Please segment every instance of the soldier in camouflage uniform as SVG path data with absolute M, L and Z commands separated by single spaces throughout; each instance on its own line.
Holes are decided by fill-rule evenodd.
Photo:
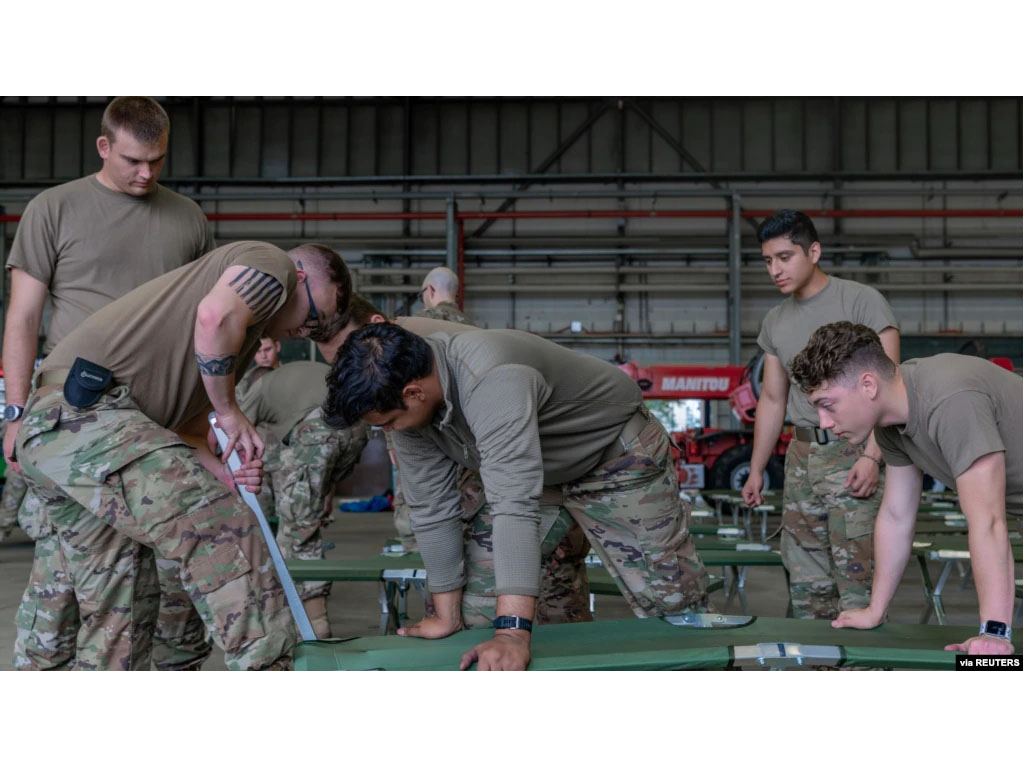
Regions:
M 415 314 L 416 316 L 468 325 L 475 325 L 460 308 L 457 302 L 459 285 L 457 275 L 446 267 L 438 267 L 431 270 L 424 279 L 420 293 L 425 309 Z
M 241 408 L 259 429 L 265 430 L 275 460 L 265 469 L 274 488 L 273 507 L 279 519 L 277 542 L 285 558 L 324 559 L 323 529 L 329 524 L 334 487 L 351 472 L 360 457 L 368 439 L 368 428 L 363 424 L 348 430 L 331 430 L 322 420 L 320 406 L 326 395 L 325 377 L 330 367 L 321 363 L 304 361 L 285 365 L 263 376 L 239 401 Z M 330 590 L 330 582 L 304 581 L 297 586 L 318 637 L 330 637 L 326 600 Z
M 288 668 L 296 631 L 256 519 L 228 485 L 239 484 L 258 491 L 263 443 L 234 400 L 234 368 L 243 368 L 253 356 L 263 329 L 274 336 L 332 336 L 350 295 L 350 278 L 338 254 L 321 245 L 302 245 L 287 254 L 268 243 L 242 242 L 216 249 L 198 261 L 152 281 L 95 313 L 56 347 L 39 368 L 16 445 L 30 488 L 46 502 L 79 604 L 82 627 L 77 639 L 78 653 L 93 658 L 98 669 L 133 669 L 148 652 L 145 615 L 119 609 L 144 587 L 138 579 L 141 553 L 147 546 L 173 565 L 192 603 L 232 669 Z M 237 446 L 242 466 L 232 474 L 208 451 L 206 415 L 212 407 L 229 438 L 228 453 Z
M 537 609 L 537 623 L 560 623 L 591 620 L 585 559 L 590 547 L 580 527 L 554 501 L 546 504 L 545 520 L 550 526 L 542 546 L 542 584 Z M 489 617 L 493 622 L 497 601 L 493 565 L 492 542 L 493 519 L 488 510 L 479 472 L 466 470 L 461 473 L 457 483 L 465 524 L 464 539 L 468 583 L 462 601 L 464 616 L 470 617 L 473 626 Z M 320 346 L 325 359 L 333 360 L 339 347 L 351 332 L 372 322 L 386 322 L 384 315 L 360 294 L 352 297 L 347 325 L 330 344 Z M 395 482 L 394 523 L 404 550 L 408 552 L 418 551 L 409 516 L 409 509 L 402 494 L 398 467 L 391 449 L 390 434 L 385 434 L 392 459 Z M 446 322 L 431 322 L 399 317 L 395 323 L 421 335 L 439 330 L 458 331 L 460 326 Z M 433 604 L 428 596 L 426 614 L 433 615 Z
M 542 500 L 548 497 L 577 521 L 637 616 L 673 615 L 706 608 L 708 577 L 689 532 L 689 507 L 682 504 L 668 434 L 643 406 L 640 390 L 628 376 L 607 363 L 522 332 L 469 330 L 420 337 L 392 324 L 371 324 L 351 334 L 342 346 L 328 381 L 325 421 L 341 426 L 362 421 L 389 431 L 404 473 L 405 489 L 437 614 L 401 631 L 404 635 L 437 639 L 458 630 L 462 623 L 461 602 L 467 580 L 463 570 L 463 515 L 457 485 L 459 467 L 480 471 L 494 519 L 493 553 L 498 614 L 506 617 L 494 638 L 477 645 L 463 657 L 463 668 L 478 660 L 480 669 L 523 669 L 529 663 L 529 622 L 536 618 L 541 579 L 541 542 L 545 536 Z
M 229 668 L 266 668 L 287 656 L 294 641 L 288 613 L 266 549 L 254 520 L 235 496 L 191 456 L 192 451 L 174 433 L 155 426 L 134 405 L 127 385 L 113 388 L 93 407 L 79 411 L 68 406 L 60 384 L 42 385 L 33 394 L 19 437 L 18 454 L 33 491 L 46 505 L 60 544 L 60 555 L 72 577 L 81 615 L 76 668 L 135 670 L 149 668 L 153 622 L 143 611 L 121 615 L 119 605 L 133 605 L 133 592 L 141 591 L 138 577 L 144 546 L 151 546 L 180 569 L 190 600 L 224 649 Z
M 803 212 L 779 210 L 759 226 L 758 235 L 768 273 L 788 298 L 767 313 L 757 341 L 765 354 L 762 391 L 758 401 L 750 475 L 742 491 L 747 504 L 761 504 L 762 474 L 787 415 L 794 426 L 794 439 L 788 446 L 785 465 L 781 554 L 790 578 L 790 598 L 796 618 L 835 619 L 840 611 L 864 607 L 869 603 L 872 578 L 872 534 L 884 484 L 880 450 L 871 437 L 860 450 L 842 436 L 819 428 L 818 414 L 792 380 L 790 364 L 818 327 L 841 319 L 864 323 L 881 334 L 887 353 L 897 362 L 899 358 L 898 324 L 890 306 L 875 288 L 827 275 L 818 265 L 822 248 L 812 221 Z
M 95 311 L 147 281 L 200 257 L 215 246 L 206 218 L 195 203 L 157 184 L 167 147 L 169 122 L 164 109 L 147 97 L 117 97 L 104 111 L 97 147 L 103 162 L 100 172 L 47 190 L 31 201 L 24 211 L 6 267 L 11 273 L 11 290 L 4 341 L 8 404 L 26 405 L 44 300 L 49 296 L 53 310 L 45 336 L 44 355 Z M 70 669 L 76 664 L 75 645 L 79 612 L 56 541 L 38 539 L 29 582 L 17 612 L 14 664 L 17 669 Z M 195 634 L 203 629 L 197 616 L 180 638 L 181 625 L 159 627 L 153 654 L 157 669 L 193 667 L 202 663 L 213 648 L 209 643 L 196 647 Z M 156 568 L 152 551 L 144 551 L 141 556 L 144 583 L 155 585 L 160 578 L 172 613 L 182 597 L 180 581 L 174 572 Z M 27 495 L 18 520 L 29 536 L 54 537 L 45 506 Z M 139 592 L 137 610 L 155 615 L 162 596 L 159 585 Z M 3 443 L 9 457 L 19 422 L 14 422 Z M 18 477 L 15 467 L 8 468 L 8 478 Z M 94 661 L 84 657 L 82 664 L 88 668 Z

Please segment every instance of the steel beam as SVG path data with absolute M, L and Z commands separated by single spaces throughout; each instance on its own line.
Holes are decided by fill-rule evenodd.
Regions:
M 740 329 L 741 315 L 741 271 L 742 267 L 741 236 L 742 217 L 741 212 L 741 200 L 739 195 L 733 195 L 732 200 L 732 217 L 730 231 L 728 315 L 729 345 L 729 355 L 730 363 L 734 365 L 740 365 L 741 345 L 741 333 Z
M 445 215 L 446 227 L 446 267 L 456 273 L 459 267 L 458 248 L 458 223 L 456 219 L 456 200 L 450 196 L 446 202 L 446 211 Z
M 620 198 L 657 200 L 683 198 L 725 198 L 737 194 L 756 197 L 819 198 L 824 196 L 841 197 L 988 197 L 1002 200 L 1011 195 L 1022 195 L 1022 188 L 944 188 L 928 187 L 889 190 L 857 188 L 783 188 L 727 187 L 720 190 L 651 188 L 643 190 L 632 189 L 568 190 L 555 192 L 548 190 L 525 190 L 490 193 L 492 197 L 547 200 Z M 403 189 L 362 191 L 342 190 L 323 192 L 221 192 L 203 193 L 183 192 L 195 201 L 229 200 L 233 201 L 256 200 L 291 202 L 298 200 L 444 200 L 451 197 L 485 203 L 487 197 L 478 191 L 410 191 L 405 184 Z M 0 183 L 0 188 L 32 189 L 34 191 L 0 193 L 0 202 L 28 201 L 37 194 L 36 187 L 47 186 L 31 181 L 6 184 Z
M 437 174 L 415 175 L 264 177 L 219 176 L 215 177 L 171 176 L 161 180 L 163 185 L 305 186 L 316 185 L 360 186 L 415 185 L 464 185 L 469 184 L 492 185 L 574 184 L 660 183 L 675 184 L 714 183 L 756 183 L 789 181 L 820 182 L 823 175 L 819 172 L 792 171 L 767 174 L 749 172 L 670 173 L 589 173 L 547 174 L 534 172 L 526 174 Z M 1020 181 L 1020 171 L 907 171 L 903 172 L 845 172 L 827 175 L 834 181 L 852 182 L 865 181 L 945 182 L 968 181 Z M 17 185 L 52 186 L 72 181 L 72 177 L 17 181 Z M 13 184 L 16 180 L 2 179 L 5 184 Z

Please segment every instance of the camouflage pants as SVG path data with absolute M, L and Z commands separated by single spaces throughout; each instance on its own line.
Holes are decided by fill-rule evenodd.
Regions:
M 19 510 L 26 495 L 27 486 L 20 473 L 8 468 L 5 475 L 5 480 L 2 493 L 0 497 L 0 541 L 4 540 L 11 531 L 17 521 Z
M 399 539 L 406 552 L 418 552 L 418 547 L 412 530 L 410 514 L 411 510 L 405 499 L 401 487 L 400 473 L 398 466 L 393 466 L 394 488 L 393 504 L 394 508 L 393 521 Z
M 145 550 L 151 547 L 159 560 L 170 562 L 164 572 L 174 573 L 232 669 L 255 669 L 290 665 L 289 654 L 296 640 L 292 620 L 256 521 L 249 508 L 206 470 L 175 434 L 154 424 L 137 408 L 125 386 L 114 387 L 92 408 L 78 409 L 67 404 L 58 385 L 40 388 L 30 399 L 16 446 L 30 488 L 46 505 L 78 604 L 81 627 L 77 636 L 77 656 L 95 658 L 97 669 L 137 669 L 149 652 L 146 619 L 130 607 L 153 586 L 144 576 Z
M 305 416 L 289 433 L 286 439 L 287 445 L 281 447 L 280 466 L 273 481 L 279 526 L 276 539 L 284 557 L 311 560 L 324 559 L 323 530 L 331 520 L 325 502 L 332 496 L 334 486 L 351 472 L 360 457 L 368 439 L 368 429 L 362 424 L 343 430 L 330 429 L 323 421 L 320 408 L 316 408 Z M 300 582 L 297 586 L 303 600 L 330 594 L 330 582 Z
M 555 519 L 541 541 L 541 587 L 536 606 L 535 620 L 537 624 L 567 623 L 592 620 L 589 605 L 589 586 L 587 578 L 585 559 L 590 547 L 580 527 L 576 525 L 565 510 L 542 500 L 542 516 Z M 467 470 L 459 480 L 463 513 L 473 515 L 464 528 L 464 554 L 467 579 L 462 598 L 462 617 L 466 628 L 489 627 L 497 615 L 497 600 L 493 553 L 493 518 L 485 501 L 479 474 Z
M 690 504 L 680 499 L 677 476 L 667 433 L 657 419 L 649 418 L 649 422 L 634 439 L 627 443 L 623 454 L 598 466 L 587 475 L 562 486 L 561 505 L 580 526 L 637 617 L 677 614 L 689 610 L 702 610 L 707 604 L 708 576 L 689 531 Z
M 269 430 L 262 426 L 257 426 L 257 431 L 264 442 L 265 447 L 262 459 L 264 463 L 264 474 L 260 492 L 256 497 L 261 509 L 268 518 L 276 515 L 276 497 L 274 491 L 274 477 L 280 479 L 281 465 L 281 453 L 284 446 L 280 442 Z
M 28 490 L 19 513 L 19 523 L 28 536 L 35 541 L 34 556 L 28 584 L 23 595 L 15 617 L 16 636 L 13 663 L 16 670 L 45 670 L 72 669 L 76 655 L 76 639 L 79 626 L 78 604 L 75 598 L 69 570 L 54 529 L 45 512 L 45 506 L 37 495 Z
M 833 441 L 826 445 L 794 440 L 787 449 L 783 495 L 783 529 L 780 554 L 789 573 L 791 601 L 796 618 L 834 619 L 840 611 L 866 607 L 869 603 L 872 578 L 872 533 L 883 489 L 882 478 L 874 495 L 867 499 L 853 498 L 844 486 L 850 470 L 859 457 L 859 450 L 845 440 Z
M 596 467 L 591 473 L 563 486 L 545 488 L 541 510 L 558 511 L 553 527 L 545 534 L 542 545 L 543 578 L 536 616 L 548 623 L 590 619 L 584 557 L 593 546 L 637 617 L 667 615 L 706 608 L 708 577 L 689 532 L 690 506 L 679 498 L 678 482 L 667 433 L 654 419 L 625 448 L 623 454 Z M 489 600 L 493 592 L 492 522 L 490 515 L 477 513 L 466 529 L 467 586 L 464 591 L 463 613 L 475 627 L 495 610 L 476 596 Z M 468 497 L 473 489 L 464 476 L 460 481 L 464 520 L 474 513 Z
M 27 492 L 19 516 L 19 524 L 35 542 L 32 570 L 15 617 L 16 633 L 13 664 L 18 670 L 60 670 L 105 668 L 107 649 L 96 642 L 76 648 L 81 625 L 78 602 L 56 529 L 47 515 L 45 505 L 35 493 Z M 149 547 L 141 549 L 135 588 L 130 595 L 131 602 L 111 609 L 118 612 L 137 616 L 142 639 L 130 662 L 132 669 L 150 669 L 150 656 L 154 668 L 161 671 L 198 670 L 210 655 L 213 646 L 204 624 L 185 593 L 176 564 L 156 557 Z M 152 635 L 151 653 L 148 639 Z

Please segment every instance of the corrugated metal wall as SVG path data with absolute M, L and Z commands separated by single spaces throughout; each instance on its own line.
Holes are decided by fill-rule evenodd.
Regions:
M 593 99 L 164 99 L 172 120 L 174 141 L 165 173 L 171 177 L 283 177 L 527 173 L 536 170 L 554 150 L 593 115 L 602 112 L 589 131 L 548 169 L 551 173 L 676 173 L 695 169 L 659 135 L 656 125 L 675 138 L 702 169 L 712 172 L 785 173 L 962 171 L 967 172 L 1021 170 L 1021 100 L 1013 98 L 785 98 L 631 99 L 620 109 L 617 100 Z M 0 100 L 0 182 L 78 177 L 99 167 L 94 144 L 105 99 L 5 99 Z
M 596 98 L 162 99 L 172 118 L 172 135 L 164 182 L 198 198 L 209 213 L 444 212 L 447 193 L 459 192 L 459 211 L 496 211 L 513 191 L 537 196 L 507 204 L 510 210 L 728 210 L 732 191 L 741 190 L 744 209 L 805 208 L 1021 208 L 1021 98 L 842 98 Z M 564 341 L 604 357 L 619 355 L 644 361 L 726 361 L 728 322 L 724 272 L 714 293 L 686 289 L 689 273 L 628 279 L 679 285 L 668 292 L 620 291 L 613 282 L 616 267 L 726 266 L 729 219 L 614 219 L 500 220 L 481 230 L 482 221 L 466 221 L 467 307 L 489 327 L 516 326 L 554 335 L 577 320 L 592 334 Z M 847 275 L 879 285 L 892 302 L 906 334 L 917 334 L 924 350 L 949 331 L 985 336 L 1020 349 L 1021 222 L 1019 218 L 819 218 L 827 259 L 848 267 L 921 267 L 912 276 L 854 272 Z M 51 181 L 70 179 L 99 169 L 95 140 L 106 97 L 91 99 L 0 99 L 0 205 L 16 216 L 30 196 Z M 217 239 L 260 238 L 286 245 L 316 238 L 340 248 L 353 268 L 398 268 L 404 275 L 360 279 L 387 312 L 409 312 L 423 270 L 445 261 L 445 221 L 225 221 L 216 223 Z M 760 267 L 752 224 L 743 225 L 744 265 L 741 317 L 744 356 L 751 353 L 761 318 L 779 299 Z M 587 266 L 592 274 L 532 277 L 512 275 L 513 266 Z M 950 290 L 887 291 L 887 282 L 950 283 Z M 388 194 L 429 193 L 432 199 L 388 198 Z M 524 287 L 540 281 L 547 292 Z

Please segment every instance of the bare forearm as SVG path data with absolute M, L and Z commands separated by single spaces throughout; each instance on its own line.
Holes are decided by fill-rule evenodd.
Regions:
M 447 624 L 453 630 L 461 627 L 461 609 L 462 589 L 458 588 L 447 592 L 437 593 L 431 593 L 437 617 Z
M 245 327 L 238 328 L 236 323 L 230 323 L 227 318 L 221 318 L 212 313 L 204 317 L 202 309 L 197 320 L 194 339 L 196 360 L 199 367 L 204 387 L 212 405 L 219 414 L 237 409 L 235 390 L 237 357 L 245 337 Z
M 3 364 L 7 404 L 24 405 L 28 397 L 38 344 L 38 335 L 40 323 L 40 317 L 12 317 L 13 312 L 8 312 L 3 340 Z
M 1014 599 L 1013 563 L 1005 520 L 997 517 L 981 525 L 972 525 L 968 531 L 968 541 L 974 578 L 978 595 L 980 616 L 982 621 L 995 620 L 1010 625 L 1012 616 Z
M 759 475 L 765 468 L 771 456 L 782 429 L 785 419 L 785 402 L 779 402 L 762 396 L 758 403 L 755 416 L 754 437 L 751 460 L 751 473 Z
M 1010 624 L 1014 599 L 1013 566 L 1005 518 L 1005 499 L 1006 477 L 1005 452 L 999 451 L 978 457 L 964 473 L 957 477 L 956 484 L 960 502 L 968 523 L 968 543 L 982 620 L 995 620 Z
M 900 517 L 887 511 L 883 503 L 876 520 L 873 540 L 874 556 L 874 572 L 870 607 L 877 617 L 881 621 L 899 585 L 910 554 L 913 537 L 915 515 L 911 514 Z
M 882 455 L 881 449 L 879 448 L 875 439 L 874 432 L 872 432 L 864 443 L 863 454 L 876 459 L 881 459 Z

